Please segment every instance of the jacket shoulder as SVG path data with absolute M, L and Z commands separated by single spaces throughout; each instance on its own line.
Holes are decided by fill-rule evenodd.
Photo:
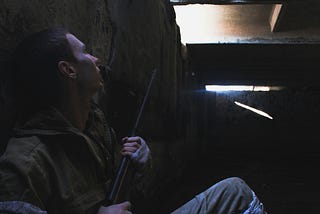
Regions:
M 50 191 L 48 175 L 48 171 L 46 169 L 46 165 L 43 156 L 45 153 L 45 146 L 37 136 L 32 136 L 28 137 L 14 137 L 9 140 L 5 153 L 1 156 L 0 161 L 0 200 L 21 200 L 29 202 L 43 208 L 43 203 L 40 196 L 44 196 L 48 195 Z
M 34 162 L 38 162 L 39 158 L 37 156 L 45 151 L 46 149 L 45 145 L 41 142 L 40 138 L 36 136 L 26 136 L 22 137 L 12 137 L 9 141 L 7 145 L 7 147 L 4 153 L 1 157 L 0 159 L 0 163 L 9 163 L 23 167 L 26 171 L 32 164 L 33 166 Z

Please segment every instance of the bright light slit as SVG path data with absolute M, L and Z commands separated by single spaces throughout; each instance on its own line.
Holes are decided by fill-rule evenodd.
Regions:
M 272 120 L 273 118 L 268 114 L 262 111 L 246 105 L 238 102 L 236 101 L 235 100 L 235 104 L 239 106 L 254 112 L 260 115 L 268 118 Z
M 206 91 L 220 92 L 237 91 L 275 91 L 282 90 L 283 88 L 284 87 L 276 86 L 262 86 L 244 85 L 205 85 Z

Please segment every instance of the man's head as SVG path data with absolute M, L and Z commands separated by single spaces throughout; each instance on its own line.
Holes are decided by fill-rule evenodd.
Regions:
M 103 86 L 103 80 L 100 74 L 100 70 L 97 65 L 101 62 L 96 57 L 87 52 L 85 44 L 83 43 L 76 37 L 72 34 L 68 33 L 66 36 L 68 42 L 71 48 L 74 57 L 73 61 L 62 60 L 58 62 L 58 69 L 60 74 L 62 74 L 62 79 L 70 82 L 70 78 L 72 80 L 73 86 L 75 86 L 78 92 L 85 96 L 91 97 L 99 88 Z
M 13 73 L 13 78 L 16 90 L 16 94 L 18 105 L 24 105 L 23 110 L 29 113 L 36 111 L 51 105 L 56 105 L 59 101 L 60 96 L 64 93 L 66 83 L 74 84 L 81 91 L 86 92 L 86 90 L 93 94 L 101 85 L 102 80 L 100 79 L 99 70 L 97 66 L 98 59 L 85 52 L 84 44 L 73 35 L 63 28 L 52 28 L 33 34 L 21 42 L 17 47 L 12 57 Z

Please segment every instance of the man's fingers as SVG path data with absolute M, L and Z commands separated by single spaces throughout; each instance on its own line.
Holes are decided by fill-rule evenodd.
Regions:
M 136 136 L 132 137 L 126 137 L 122 139 L 122 143 L 130 143 L 135 142 L 139 144 L 141 144 L 141 138 L 139 136 Z
M 121 154 L 122 156 L 126 156 L 130 157 L 135 153 L 124 151 L 122 151 Z
M 141 145 L 135 142 L 131 143 L 127 143 L 123 144 L 123 148 L 139 148 Z
M 121 207 L 125 210 L 129 210 L 131 207 L 131 203 L 128 201 L 126 201 L 118 205 Z
M 125 201 L 125 202 L 118 204 L 107 206 L 108 207 L 102 206 L 100 207 L 97 214 L 116 214 L 132 214 L 131 210 L 130 212 L 131 204 L 129 201 Z
M 139 148 L 133 147 L 125 147 L 120 151 L 123 152 L 128 152 L 135 153 L 138 149 Z

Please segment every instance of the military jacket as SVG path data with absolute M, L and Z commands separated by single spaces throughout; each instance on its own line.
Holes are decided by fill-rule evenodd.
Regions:
M 53 107 L 39 113 L 14 131 L 14 136 L 9 141 L 5 152 L 0 159 L 0 201 L 24 201 L 34 205 L 46 211 L 50 214 L 58 213 L 79 214 L 84 213 L 88 214 L 97 212 L 97 210 L 106 197 L 107 192 L 113 173 L 113 147 L 111 131 L 107 125 L 103 113 L 97 107 L 93 106 L 90 112 L 86 127 L 82 132 L 71 125 L 58 110 Z

